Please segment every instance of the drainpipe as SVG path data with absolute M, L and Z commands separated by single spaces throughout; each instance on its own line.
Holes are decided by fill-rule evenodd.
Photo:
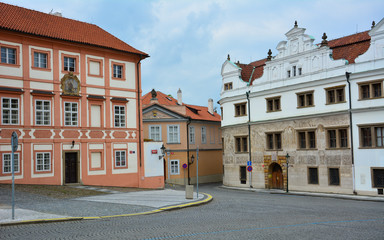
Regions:
M 250 90 L 246 92 L 246 95 L 248 103 L 248 146 L 249 156 L 249 160 L 251 163 L 252 166 L 251 157 L 251 137 L 250 120 L 251 122 L 250 113 L 250 100 L 249 98 Z M 249 172 L 250 180 L 250 188 L 253 188 L 252 183 L 252 172 Z
M 351 145 L 351 154 L 352 168 L 352 172 L 353 190 L 353 194 L 357 195 L 356 191 L 355 186 L 355 171 L 354 160 L 354 156 L 353 137 L 353 131 L 352 112 L 352 108 L 351 93 L 351 89 L 350 78 L 351 72 L 346 72 L 345 75 L 346 75 L 346 79 L 348 83 L 349 95 L 349 113 L 350 127 Z
M 141 60 L 144 59 L 142 55 L 141 54 L 139 55 L 140 59 L 137 64 L 137 90 L 138 88 L 137 96 L 138 102 L 137 107 L 138 105 L 138 117 L 139 123 L 138 121 L 139 145 L 139 152 L 140 168 L 142 165 L 142 141 L 141 136 L 142 138 L 141 129 L 142 131 L 141 120 L 141 112 L 142 114 L 141 107 L 141 91 L 140 76 L 139 65 L 141 64 Z
M 188 118 L 187 125 L 187 156 L 188 172 L 188 185 L 190 185 L 190 169 L 189 171 L 190 167 L 189 154 L 189 126 L 191 122 L 191 118 Z

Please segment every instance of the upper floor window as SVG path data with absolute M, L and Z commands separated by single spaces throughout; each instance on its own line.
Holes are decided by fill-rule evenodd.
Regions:
M 41 68 L 47 68 L 48 54 L 39 52 L 34 52 L 34 67 Z
M 64 120 L 65 126 L 77 126 L 78 124 L 78 103 L 74 102 L 65 102 L 64 105 Z
M 194 126 L 190 126 L 189 129 L 189 143 L 191 144 L 195 144 L 195 130 Z
M 2 160 L 3 172 L 4 174 L 11 173 L 12 173 L 12 165 L 11 167 L 12 159 L 12 154 L 10 153 L 3 153 L 2 156 Z M 14 172 L 17 173 L 19 172 L 19 153 L 14 153 Z
M 228 83 L 225 83 L 224 86 L 224 90 L 231 90 L 233 88 L 232 83 L 232 82 Z
M 122 78 L 122 69 L 123 69 L 122 65 L 115 65 L 114 63 L 113 68 L 113 77 L 116 78 Z
M 359 93 L 360 99 L 370 99 L 383 97 L 383 81 L 375 81 L 377 82 L 360 83 L 359 86 Z
M 16 64 L 16 49 L 7 47 L 1 47 L 1 63 L 10 64 Z
M 242 116 L 246 116 L 247 113 L 246 108 L 246 103 L 238 103 L 240 104 L 235 104 L 235 117 Z
M 297 70 L 296 66 L 294 66 L 292 67 L 293 77 L 296 76 L 296 72 Z
M 347 128 L 341 128 L 339 129 L 328 129 L 327 132 L 327 147 L 331 149 L 347 148 L 348 146 L 348 133 Z
M 298 149 L 315 149 L 316 147 L 316 138 L 315 131 L 313 130 L 308 130 L 304 131 L 298 131 Z
M 266 135 L 267 145 L 267 149 L 270 150 L 278 150 L 282 149 L 281 138 L 281 133 L 267 133 Z
M 307 107 L 313 107 L 314 105 L 313 95 L 313 91 L 311 91 L 309 92 L 297 93 L 297 102 L 298 108 Z
M 51 112 L 50 101 L 46 100 L 36 100 L 35 103 L 35 116 L 36 114 L 35 121 L 36 125 L 50 125 Z
M 383 125 L 365 126 L 360 127 L 360 147 L 367 148 L 383 148 L 384 146 L 384 123 Z
M 117 105 L 115 106 L 114 107 L 114 126 L 117 127 L 125 127 L 125 106 Z
M 207 142 L 206 129 L 207 128 L 203 126 L 201 129 L 201 140 L 202 144 L 206 144 Z
M 248 152 L 248 136 L 241 136 L 239 137 L 235 137 L 235 149 L 236 153 L 241 153 Z
M 278 97 L 268 98 L 266 99 L 267 107 L 267 112 L 271 112 L 280 111 L 281 109 L 280 100 L 280 96 Z
M 76 60 L 75 58 L 69 57 L 64 56 L 64 71 L 66 71 L 75 72 Z
M 341 103 L 345 102 L 345 86 L 341 86 L 341 87 L 328 88 L 324 90 L 326 90 L 327 104 L 332 104 Z
M 169 142 L 167 143 L 180 143 L 180 136 L 179 125 L 169 125 L 168 127 L 168 131 L 167 133 L 168 137 L 167 141 Z
M 302 75 L 302 68 L 300 66 L 298 69 L 298 75 Z
M 159 125 L 152 125 L 154 126 L 149 126 L 149 138 L 155 141 L 161 141 L 161 126 Z
M 15 125 L 19 124 L 19 99 L 17 98 L 2 98 L 2 124 L 11 125 Z

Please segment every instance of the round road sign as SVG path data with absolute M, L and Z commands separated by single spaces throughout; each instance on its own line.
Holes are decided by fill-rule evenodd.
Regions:
M 253 170 L 252 166 L 248 166 L 247 168 L 248 172 L 251 172 Z
M 183 166 L 184 169 L 187 168 L 188 165 L 184 163 Z

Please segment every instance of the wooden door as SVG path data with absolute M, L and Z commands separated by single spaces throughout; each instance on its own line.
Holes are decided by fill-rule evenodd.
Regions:
M 78 172 L 77 153 L 75 152 L 68 152 L 70 153 L 65 153 L 65 183 L 78 183 Z
M 281 165 L 276 164 L 273 166 L 272 173 L 272 188 L 277 189 L 283 189 L 283 179 L 282 170 L 280 166 Z

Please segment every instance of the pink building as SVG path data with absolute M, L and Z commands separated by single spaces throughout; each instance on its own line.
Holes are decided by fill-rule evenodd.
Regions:
M 145 177 L 145 172 L 142 153 L 143 143 L 141 109 L 140 99 L 141 95 L 140 62 L 149 55 L 132 47 L 95 25 L 58 16 L 0 3 L 0 43 L 1 51 L 0 74 L 1 117 L 0 128 L 0 183 L 11 183 L 11 154 L 10 137 L 15 130 L 19 138 L 18 150 L 15 155 L 15 178 L 17 184 L 43 184 L 60 185 L 74 183 L 89 185 L 100 185 L 155 188 L 163 186 L 163 177 Z

